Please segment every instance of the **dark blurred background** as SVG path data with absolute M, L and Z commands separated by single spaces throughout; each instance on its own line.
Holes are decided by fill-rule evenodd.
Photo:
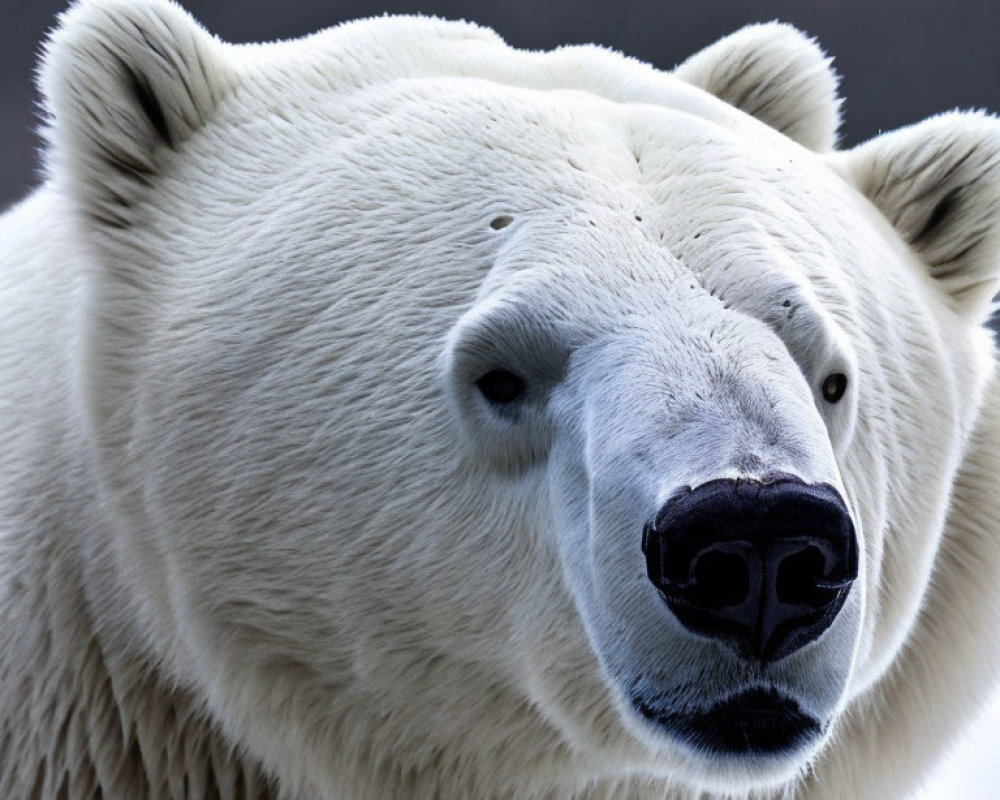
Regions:
M 1000 112 L 1000 2 L 993 0 L 766 0 L 617 0 L 360 0 L 186 0 L 186 7 L 211 30 L 229 41 L 254 41 L 294 37 L 352 18 L 388 12 L 417 12 L 470 19 L 495 28 L 512 46 L 547 49 L 562 43 L 599 42 L 669 69 L 692 52 L 749 22 L 784 19 L 813 34 L 835 59 L 846 101 L 843 143 L 851 145 L 874 134 L 950 108 L 984 108 Z M 37 179 L 36 98 L 32 77 L 40 42 L 66 0 L 2 0 L 4 25 L 0 34 L 0 208 L 22 195 Z

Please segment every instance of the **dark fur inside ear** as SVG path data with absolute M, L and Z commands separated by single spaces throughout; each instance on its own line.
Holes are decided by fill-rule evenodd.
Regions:
M 826 152 L 835 146 L 840 119 L 839 114 L 838 81 L 830 60 L 813 40 L 791 26 L 779 23 L 748 26 L 697 53 L 676 68 L 675 75 L 755 117 L 810 149 Z
M 176 147 L 207 121 L 223 96 L 235 85 L 234 75 L 226 63 L 224 46 L 203 30 L 193 18 L 169 0 L 81 0 L 66 12 L 47 44 L 39 78 L 48 116 L 48 167 L 53 179 L 66 181 L 91 218 L 116 229 L 130 226 L 134 201 L 150 185 L 158 170 L 162 150 Z
M 962 206 L 959 197 L 960 189 L 956 188 L 951 190 L 937 202 L 924 225 L 914 236 L 913 242 L 918 245 L 923 242 L 928 242 L 932 240 L 936 232 L 943 227 L 943 223 L 949 218 L 954 216 L 955 211 Z
M 139 73 L 135 72 L 130 66 L 122 62 L 121 69 L 128 79 L 128 85 L 132 92 L 137 104 L 142 110 L 150 124 L 165 145 L 173 147 L 174 140 L 167 122 L 167 117 L 161 104 L 147 78 Z
M 1000 266 L 1000 120 L 978 113 L 949 113 L 878 137 L 860 146 L 849 154 L 849 174 L 858 187 L 881 211 L 959 305 L 983 311 L 996 290 Z

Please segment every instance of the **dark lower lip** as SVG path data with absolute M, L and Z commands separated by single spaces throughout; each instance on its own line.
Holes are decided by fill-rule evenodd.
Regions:
M 635 695 L 631 699 L 634 708 L 646 719 L 700 750 L 719 755 L 779 755 L 800 750 L 821 735 L 822 727 L 817 720 L 803 712 L 794 700 L 771 689 L 758 688 L 738 693 L 702 712 L 680 713 L 662 710 Z

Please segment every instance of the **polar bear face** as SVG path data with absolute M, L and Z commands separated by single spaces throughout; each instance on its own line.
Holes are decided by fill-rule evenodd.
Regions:
M 482 492 L 499 479 L 544 486 L 544 515 L 532 525 L 550 539 L 587 635 L 629 730 L 654 748 L 678 740 L 694 771 L 700 761 L 733 786 L 732 765 L 770 775 L 796 765 L 820 744 L 843 700 L 860 630 L 864 586 L 857 585 L 856 526 L 844 498 L 851 498 L 836 458 L 850 443 L 858 414 L 857 355 L 829 308 L 850 306 L 831 280 L 820 286 L 834 302 L 823 305 L 807 273 L 788 254 L 813 251 L 819 236 L 850 238 L 815 217 L 781 215 L 779 246 L 773 206 L 801 207 L 799 178 L 780 184 L 784 153 L 765 166 L 768 156 L 715 126 L 658 108 L 626 118 L 641 152 L 622 142 L 616 162 L 631 176 L 617 194 L 566 169 L 566 180 L 584 187 L 557 192 L 582 198 L 552 210 L 504 204 L 514 221 L 497 233 L 501 249 L 476 302 L 451 331 L 446 362 L 454 406 L 472 461 L 487 471 Z M 599 152 L 568 154 L 584 174 L 598 172 L 610 153 L 623 112 L 616 109 L 601 121 Z M 814 556 L 831 560 L 826 578 L 842 584 L 821 599 L 807 596 L 819 587 L 783 587 L 804 578 L 804 562 Z M 773 710 L 766 724 L 717 725 L 713 717 L 727 699 L 734 710 L 756 701 Z M 679 153 L 699 161 L 752 166 L 674 178 L 674 169 L 655 163 Z M 746 527 L 773 494 L 767 534 Z M 597 726 L 573 718 L 578 702 L 570 698 L 564 709 L 574 736 Z M 814 527 L 807 537 L 778 519 L 805 514 Z M 713 191 L 738 200 L 720 213 Z M 558 130 L 559 119 L 579 115 L 559 109 L 545 127 Z M 546 647 L 547 634 L 537 641 L 537 653 L 569 658 Z M 771 719 L 780 711 L 789 723 L 777 732 Z M 832 271 L 817 257 L 813 276 Z M 690 532 L 696 516 L 710 529 Z M 694 584 L 674 593 L 668 582 Z M 822 185 L 822 177 L 809 175 L 808 186 Z M 663 178 L 643 179 L 644 167 Z M 673 582 L 656 570 L 676 571 Z
M 489 786 L 532 792 L 637 774 L 726 792 L 777 786 L 794 779 L 834 736 L 843 711 L 886 673 L 906 639 L 928 582 L 951 487 L 992 366 L 983 320 L 994 285 L 997 123 L 975 115 L 945 116 L 846 152 L 830 152 L 837 120 L 832 78 L 815 46 L 780 25 L 748 30 L 703 52 L 668 76 L 591 47 L 522 54 L 473 26 L 410 18 L 365 21 L 287 44 L 236 48 L 214 41 L 173 5 L 101 1 L 77 6 L 51 43 L 43 82 L 52 114 L 50 172 L 86 224 L 96 264 L 87 322 L 87 412 L 121 573 L 156 656 L 177 680 L 199 692 L 224 729 L 292 787 L 335 793 L 348 763 L 399 764 L 401 786 L 423 772 L 447 772 L 469 797 Z

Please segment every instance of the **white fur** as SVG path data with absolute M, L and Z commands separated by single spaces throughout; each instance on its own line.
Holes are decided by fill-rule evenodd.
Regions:
M 950 114 L 833 154 L 838 102 L 828 63 L 813 43 L 785 25 L 757 26 L 719 42 L 667 75 L 599 47 L 520 53 L 475 25 L 411 17 L 359 21 L 292 42 L 236 47 L 219 42 L 166 0 L 84 0 L 66 14 L 48 46 L 41 77 L 48 110 L 47 183 L 0 221 L 0 754 L 0 797 L 372 799 L 423 798 L 903 797 L 991 690 L 1000 610 L 997 408 L 992 344 L 980 324 L 997 281 L 997 120 L 982 115 Z M 646 725 L 626 704 L 627 691 L 657 692 L 686 708 L 700 707 L 748 680 L 726 649 L 681 631 L 645 581 L 638 544 L 642 524 L 678 486 L 777 471 L 832 484 L 845 495 L 862 541 L 862 574 L 830 631 L 766 673 L 831 728 L 808 749 L 776 759 L 722 759 L 691 750 Z M 499 415 L 475 390 L 475 379 L 493 367 L 516 369 L 530 389 L 515 411 Z M 850 375 L 849 392 L 836 406 L 823 401 L 819 387 L 832 371 Z
M 803 145 L 819 152 L 829 151 L 835 146 L 840 120 L 840 101 L 837 90 L 838 79 L 831 67 L 831 62 L 814 40 L 807 39 L 793 27 L 778 22 L 748 26 L 692 56 L 676 68 L 675 75 L 756 117 Z

